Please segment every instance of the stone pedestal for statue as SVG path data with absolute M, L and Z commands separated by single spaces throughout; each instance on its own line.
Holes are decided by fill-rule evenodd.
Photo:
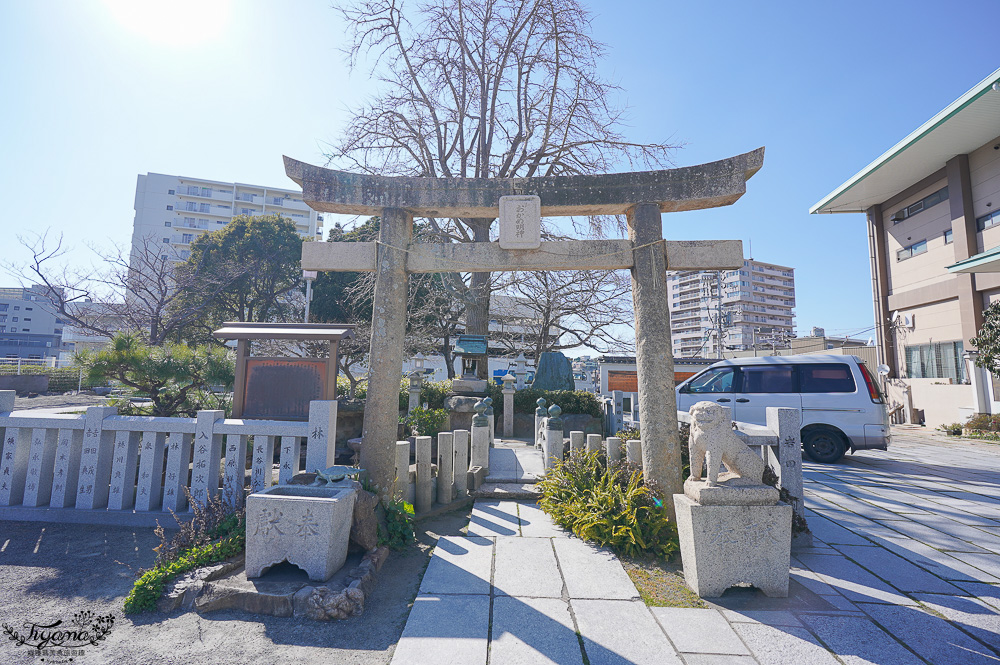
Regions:
M 277 485 L 248 496 L 246 502 L 246 535 L 245 570 L 247 578 L 259 577 L 271 566 L 286 561 L 304 570 L 312 581 L 326 581 L 344 565 L 353 518 L 353 512 L 357 491 L 353 486 L 322 486 Z
M 691 431 L 689 440 L 691 477 L 684 482 L 684 494 L 673 495 L 683 565 L 686 583 L 701 597 L 719 597 L 731 586 L 750 584 L 770 597 L 787 597 L 788 593 L 792 514 L 792 506 L 778 501 L 779 491 L 761 482 L 765 462 L 731 430 L 731 410 L 715 402 L 701 401 L 690 407 Z M 728 472 L 719 473 L 723 464 Z M 708 477 L 702 480 L 703 470 Z
M 685 494 L 673 495 L 685 580 L 689 587 L 701 597 L 710 598 L 719 597 L 731 586 L 750 584 L 769 597 L 788 597 L 792 506 L 783 503 L 738 505 L 734 504 L 701 504 Z

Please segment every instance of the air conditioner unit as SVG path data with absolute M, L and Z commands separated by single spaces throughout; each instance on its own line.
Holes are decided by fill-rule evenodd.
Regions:
M 903 327 L 911 330 L 915 328 L 914 315 L 912 314 L 905 314 L 900 317 L 901 323 Z

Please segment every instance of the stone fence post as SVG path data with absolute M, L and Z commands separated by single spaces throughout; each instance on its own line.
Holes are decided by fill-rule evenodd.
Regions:
M 578 455 L 584 448 L 585 437 L 583 431 L 570 431 L 570 451 L 571 455 Z
M 336 452 L 336 437 L 338 404 L 337 400 L 317 400 L 309 402 L 308 423 L 308 438 L 306 452 L 306 472 L 324 471 L 335 464 Z
M 596 452 L 600 450 L 602 442 L 601 434 L 587 434 L 586 439 L 586 452 L 591 453 Z
M 766 463 L 773 467 L 779 476 L 779 487 L 787 490 L 792 498 L 794 512 L 797 516 L 804 517 L 804 504 L 801 443 L 800 438 L 800 411 L 794 408 L 766 407 L 766 426 L 777 435 L 778 446 L 766 446 Z
M 609 464 L 620 461 L 622 457 L 622 449 L 621 440 L 616 436 L 606 438 L 605 442 L 607 461 Z
M 491 397 L 485 397 L 482 402 L 487 406 L 483 414 L 488 418 L 489 436 L 489 446 L 493 447 L 494 445 L 496 429 L 495 428 L 495 412 L 493 406 L 493 401 Z
M 489 462 L 489 419 L 484 413 L 488 405 L 481 402 L 474 407 L 477 415 L 472 418 L 472 441 L 471 456 L 469 468 L 478 466 L 488 470 Z
M 628 439 L 626 446 L 626 451 L 627 461 L 630 463 L 642 466 L 642 444 L 640 439 Z
M 438 451 L 437 498 L 439 504 L 446 505 L 452 502 L 453 491 L 455 458 L 454 447 L 454 434 L 450 432 L 440 432 L 437 436 Z
M 416 481 L 414 506 L 415 512 L 422 513 L 428 512 L 431 508 L 433 500 L 433 495 L 431 481 L 431 436 L 418 436 L 415 443 L 416 449 Z
M 470 434 L 469 430 L 454 430 L 454 449 L 455 453 L 454 472 L 454 485 L 457 498 L 465 498 L 467 491 L 467 474 L 469 467 Z
M 409 441 L 397 441 L 395 447 L 395 480 L 393 490 L 393 495 L 398 499 L 406 500 L 407 494 L 407 490 L 409 482 L 410 454 L 410 446 Z
M 548 413 L 546 409 L 546 400 L 543 398 L 539 398 L 536 402 L 537 407 L 535 411 L 534 424 L 534 443 L 537 448 L 542 448 L 544 439 L 544 422 L 547 417 Z
M 515 391 L 514 384 L 516 377 L 512 374 L 508 372 L 503 378 L 503 396 L 504 419 L 503 423 L 504 427 L 503 434 L 504 438 L 509 439 L 514 437 L 514 399 Z
M 563 438 L 563 422 L 561 418 L 561 408 L 557 405 L 552 405 L 548 410 L 548 417 L 545 424 L 544 455 L 544 468 L 546 471 L 552 468 L 554 462 L 563 460 L 564 447 Z

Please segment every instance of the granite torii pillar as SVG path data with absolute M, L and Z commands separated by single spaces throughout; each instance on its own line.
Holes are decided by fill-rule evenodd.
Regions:
M 742 266 L 743 256 L 741 241 L 663 241 L 661 213 L 731 205 L 745 193 L 747 180 L 763 165 L 764 148 L 754 151 L 709 164 L 658 171 L 599 175 L 500 179 L 448 179 L 370 176 L 321 168 L 285 157 L 286 174 L 303 188 L 303 200 L 317 212 L 382 216 L 377 243 L 303 243 L 303 270 L 376 271 L 368 398 L 363 429 L 361 462 L 374 483 L 387 491 L 393 481 L 399 382 L 402 372 L 408 272 L 479 272 L 608 269 L 631 269 L 635 307 L 639 401 L 643 405 L 642 452 L 645 475 L 658 483 L 668 499 L 682 490 L 681 468 L 665 270 L 732 270 Z M 538 195 L 542 216 L 627 214 L 630 239 L 542 242 L 536 250 L 501 249 L 498 243 L 412 244 L 412 217 L 497 217 L 501 196 Z

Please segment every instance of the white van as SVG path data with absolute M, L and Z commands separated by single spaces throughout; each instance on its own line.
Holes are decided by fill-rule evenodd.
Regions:
M 676 389 L 678 410 L 686 411 L 698 401 L 713 400 L 731 408 L 733 420 L 762 425 L 766 424 L 766 407 L 793 407 L 801 410 L 802 418 L 801 434 L 804 452 L 814 461 L 832 463 L 841 459 L 847 450 L 874 449 L 887 450 L 890 439 L 888 411 L 876 378 L 858 357 L 835 355 L 798 355 L 734 359 L 721 361 L 681 383 Z

